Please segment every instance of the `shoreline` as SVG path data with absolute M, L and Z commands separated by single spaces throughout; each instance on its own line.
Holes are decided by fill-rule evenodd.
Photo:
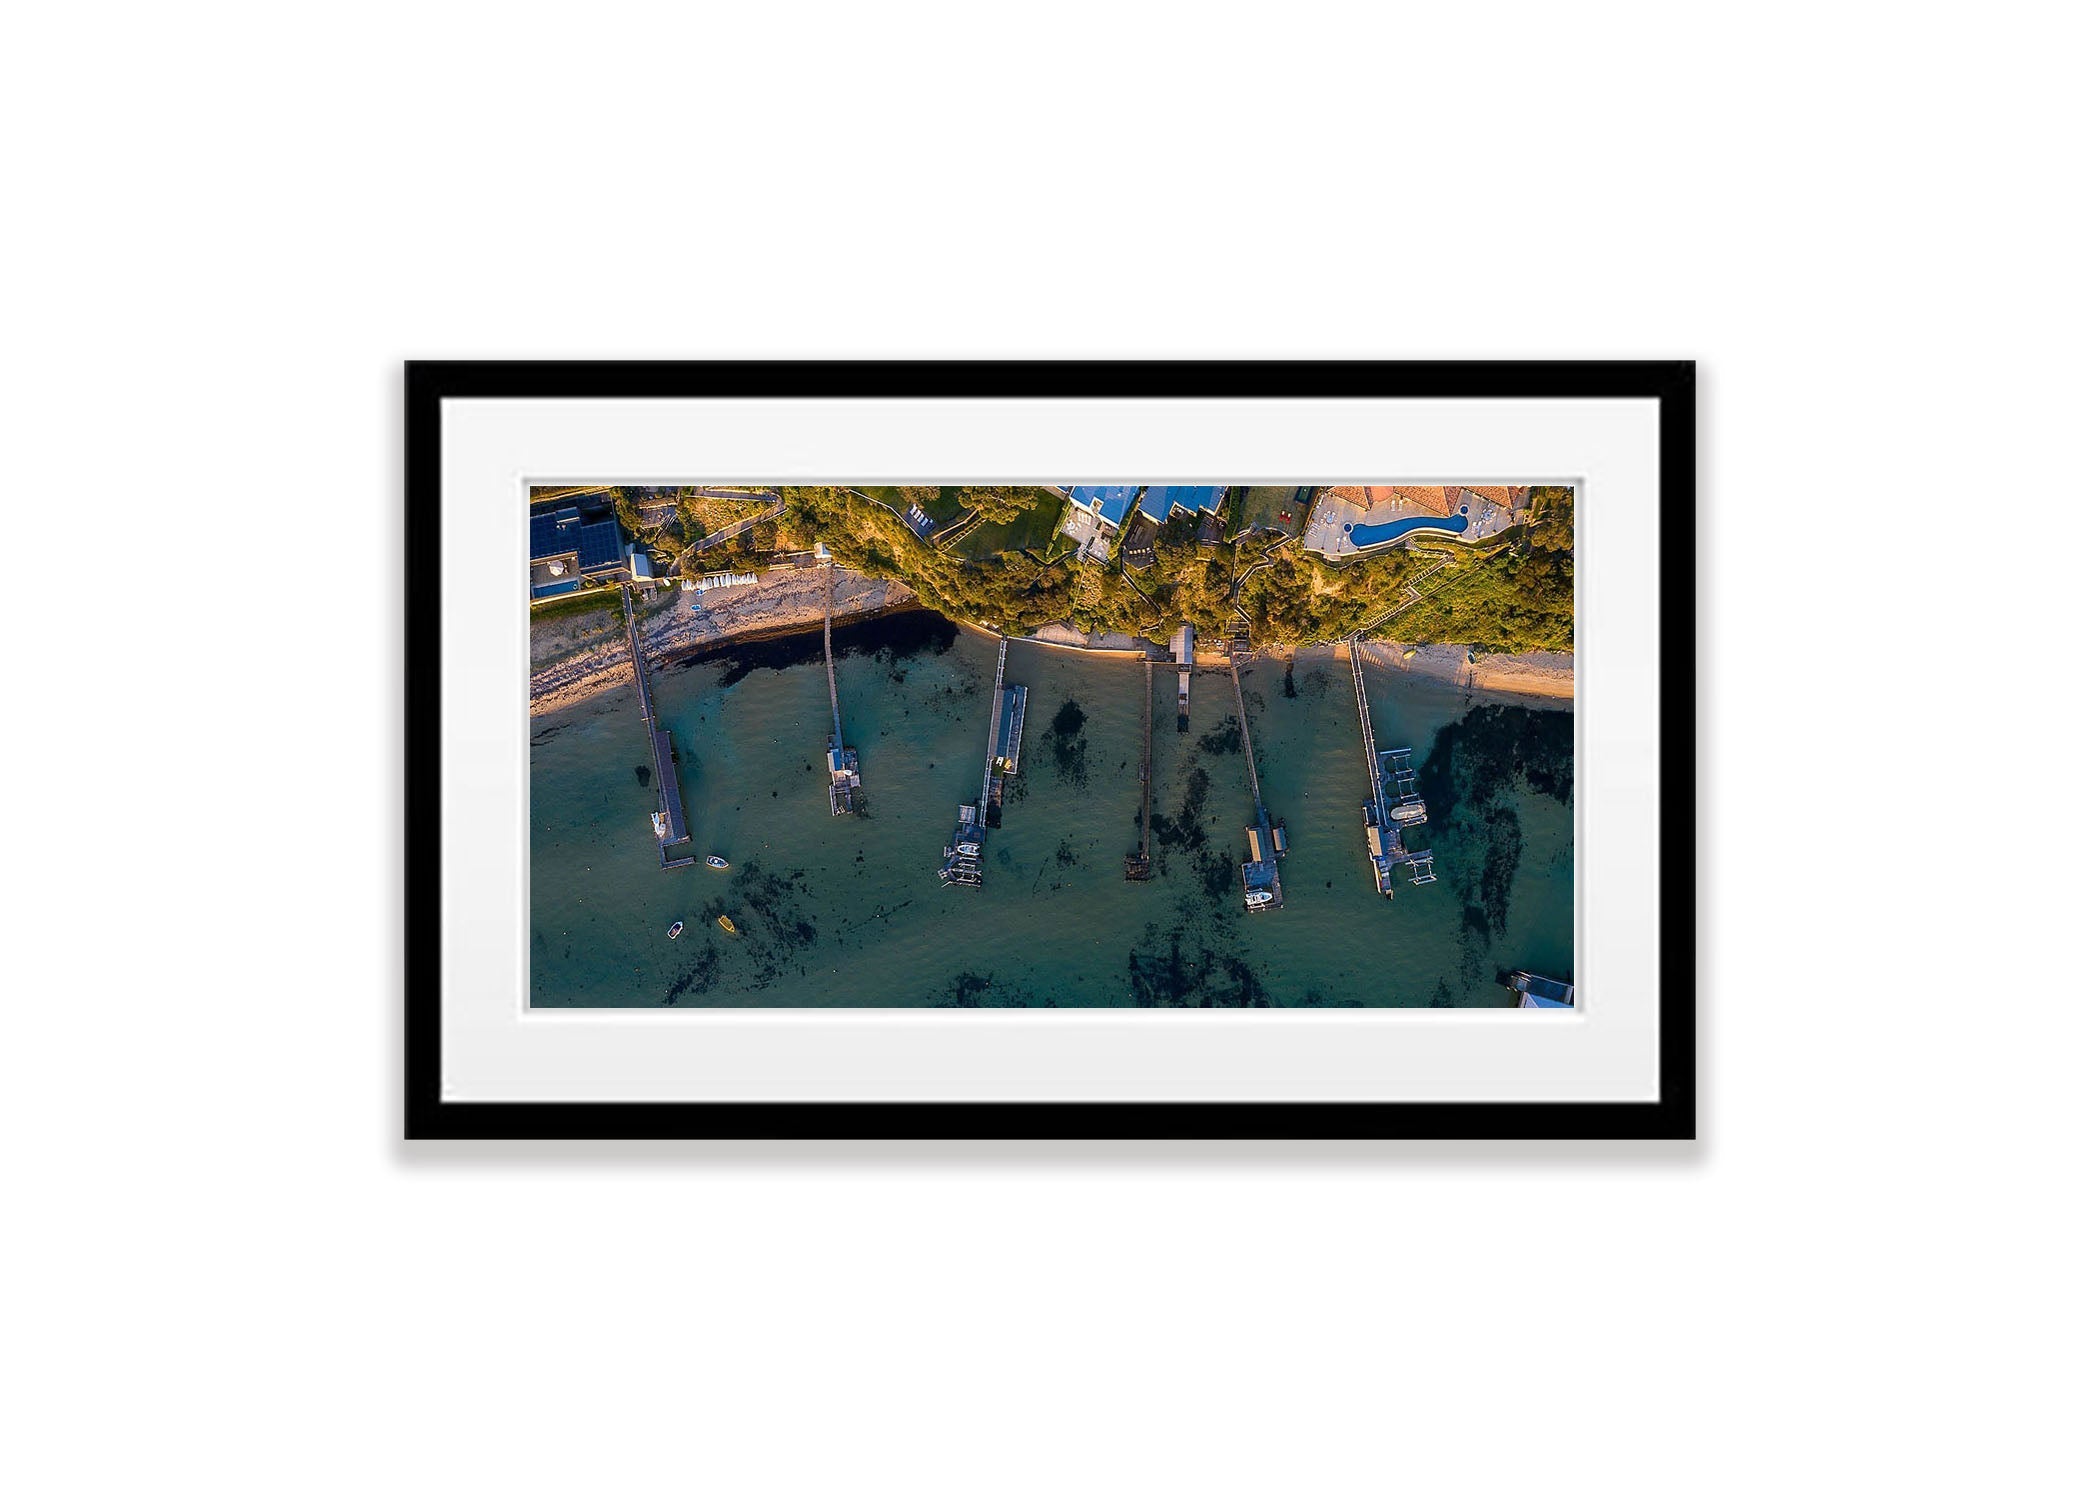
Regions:
M 1466 646 L 1430 643 L 1416 647 L 1413 659 L 1406 658 L 1407 647 L 1395 642 L 1367 641 L 1359 644 L 1364 658 L 1397 672 L 1443 682 L 1473 698 L 1572 712 L 1575 693 L 1575 655 L 1544 652 L 1478 656 L 1469 662 Z M 1337 657 L 1346 657 L 1346 650 L 1336 647 Z
M 643 646 L 661 667 L 686 664 L 715 648 L 764 643 L 822 631 L 824 571 L 797 569 L 765 574 L 717 607 L 695 613 L 686 606 L 695 596 L 672 593 L 669 603 L 643 604 Z M 1468 658 L 1467 647 L 1429 643 L 1410 649 L 1396 642 L 1364 641 L 1359 648 L 1367 659 L 1396 672 L 1426 678 L 1483 700 L 1571 712 L 1574 698 L 1573 654 L 1541 652 Z M 549 631 L 547 658 L 532 661 L 530 712 L 534 718 L 579 704 L 632 681 L 624 628 L 586 623 Z M 900 583 L 836 568 L 833 623 L 858 622 L 914 611 L 939 614 Z M 1067 624 L 1055 624 L 1035 633 L 1006 637 L 1017 642 L 1091 655 L 1137 659 L 1165 649 L 1134 638 L 1083 632 Z M 1346 660 L 1344 641 L 1259 648 L 1253 656 L 1311 655 Z M 1227 668 L 1230 658 L 1223 652 L 1197 650 L 1197 668 Z M 969 620 L 948 620 L 956 628 L 996 639 L 1000 634 Z
M 920 607 L 916 596 L 901 583 L 871 578 L 844 568 L 780 568 L 759 574 L 758 583 L 698 595 L 664 587 L 667 598 L 636 600 L 644 653 L 660 664 L 679 662 L 715 644 L 770 639 L 822 629 L 827 570 L 835 591 L 832 615 L 835 624 Z M 529 710 L 532 718 L 556 712 L 632 682 L 625 630 L 616 603 L 610 614 L 532 626 L 529 635 Z

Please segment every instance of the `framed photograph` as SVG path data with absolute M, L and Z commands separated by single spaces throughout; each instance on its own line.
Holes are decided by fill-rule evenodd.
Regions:
M 1670 1137 L 1694 1136 L 1694 377 L 1690 363 L 415 363 L 406 367 L 407 1134 L 411 1137 L 1071 1138 Z

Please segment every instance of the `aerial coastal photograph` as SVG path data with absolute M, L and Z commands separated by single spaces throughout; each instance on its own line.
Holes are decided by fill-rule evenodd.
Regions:
M 536 1007 L 766 1007 L 1575 1008 L 1575 489 L 1565 484 L 782 485 L 701 480 L 678 484 L 529 486 L 530 1003 Z

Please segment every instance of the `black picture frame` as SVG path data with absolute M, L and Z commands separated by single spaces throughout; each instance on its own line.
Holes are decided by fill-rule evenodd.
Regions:
M 410 361 L 405 368 L 405 1133 L 408 1139 L 481 1139 L 1690 1139 L 1695 1137 L 1695 366 L 1691 361 L 1517 362 L 494 362 Z M 445 1101 L 441 1096 L 440 758 L 441 404 L 449 398 L 1000 398 L 1654 398 L 1660 403 L 1660 485 L 1669 502 L 1669 524 L 1660 527 L 1661 698 L 1659 1098 L 1652 1102 L 1309 1102 L 505 1103 Z

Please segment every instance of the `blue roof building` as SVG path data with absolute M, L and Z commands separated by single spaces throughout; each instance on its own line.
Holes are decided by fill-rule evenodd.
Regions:
M 1505 977 L 1504 983 L 1508 989 L 1518 997 L 1516 1003 L 1519 1008 L 1560 1009 L 1574 1009 L 1574 990 L 1572 984 L 1524 971 L 1517 971 Z
M 1228 492 L 1225 486 L 1126 486 L 1077 486 L 1066 489 L 1071 503 L 1081 509 L 1095 511 L 1103 523 L 1119 526 L 1129 513 L 1133 498 L 1143 494 L 1136 504 L 1139 512 L 1162 524 L 1177 510 L 1194 513 L 1219 511 Z
M 1218 511 L 1224 502 L 1227 486 L 1148 486 L 1139 504 L 1141 513 L 1162 524 L 1178 509 L 1192 514 Z
M 1067 493 L 1072 504 L 1082 509 L 1097 512 L 1102 522 L 1111 526 L 1121 525 L 1141 487 L 1134 485 L 1119 486 L 1079 486 L 1070 488 Z
M 585 580 L 624 572 L 628 566 L 617 521 L 612 516 L 586 521 L 577 507 L 532 512 L 530 519 L 528 583 L 531 598 L 538 599 L 572 592 L 582 587 Z
M 1082 553 L 1105 563 L 1111 546 L 1127 519 L 1135 516 L 1124 542 L 1124 557 L 1131 566 L 1146 567 L 1154 561 L 1153 542 L 1160 528 L 1177 512 L 1216 517 L 1223 507 L 1229 490 L 1224 486 L 1076 486 L 1063 489 L 1073 508 L 1060 529 L 1077 543 Z M 1218 542 L 1220 529 L 1207 521 L 1204 542 Z

